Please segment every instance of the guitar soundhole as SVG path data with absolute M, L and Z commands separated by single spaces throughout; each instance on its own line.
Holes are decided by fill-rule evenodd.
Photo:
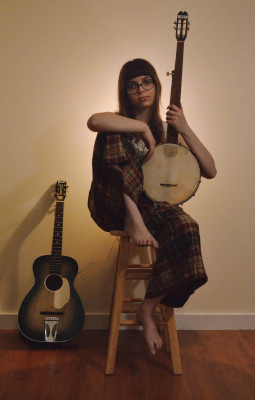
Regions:
M 48 276 L 45 283 L 47 288 L 52 291 L 56 291 L 60 289 L 62 285 L 62 279 L 60 275 L 56 274 L 52 274 Z

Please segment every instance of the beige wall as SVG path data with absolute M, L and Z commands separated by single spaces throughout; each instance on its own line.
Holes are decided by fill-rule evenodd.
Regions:
M 169 100 L 170 82 L 165 73 L 174 67 L 176 42 L 172 25 L 178 11 L 188 9 L 191 23 L 190 30 L 185 46 L 182 101 L 188 121 L 215 157 L 218 169 L 217 179 L 210 181 L 203 180 L 196 197 L 183 207 L 200 223 L 204 258 L 210 281 L 195 294 L 181 312 L 190 313 L 253 313 L 255 296 L 254 285 L 254 169 L 254 68 L 255 62 L 254 39 L 254 22 L 255 4 L 253 0 L 176 1 L 162 0 L 110 0 L 106 1 L 78 0 L 0 0 L 1 8 L 1 68 L 0 72 L 1 86 L 1 181 L 0 314 L 16 313 L 21 301 L 33 283 L 32 266 L 35 257 L 50 253 L 54 219 L 52 201 L 50 194 L 53 184 L 60 179 L 68 181 L 70 189 L 65 205 L 63 253 L 76 259 L 81 269 L 75 283 L 88 313 L 107 313 L 109 309 L 117 244 L 112 237 L 98 228 L 91 219 L 86 205 L 91 179 L 91 159 L 95 135 L 86 128 L 86 121 L 93 112 L 116 109 L 116 85 L 118 72 L 124 62 L 137 56 L 148 59 L 155 65 L 163 85 L 162 116 Z

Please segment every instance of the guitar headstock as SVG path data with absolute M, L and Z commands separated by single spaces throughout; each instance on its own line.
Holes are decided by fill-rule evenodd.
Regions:
M 66 196 L 67 186 L 66 181 L 57 181 L 55 188 L 55 191 L 53 193 L 53 197 L 58 201 L 64 201 L 64 200 Z
M 186 39 L 188 30 L 189 30 L 189 26 L 190 24 L 188 20 L 188 14 L 185 10 L 184 12 L 180 11 L 177 16 L 177 19 L 174 24 L 174 28 L 176 31 L 176 37 L 177 41 L 183 41 Z

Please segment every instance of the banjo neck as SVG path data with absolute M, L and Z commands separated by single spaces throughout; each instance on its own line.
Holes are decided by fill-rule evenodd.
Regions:
M 175 105 L 178 107 L 180 106 L 181 90 L 182 78 L 183 58 L 184 46 L 184 42 L 177 42 L 176 59 L 175 65 L 175 69 L 172 73 L 172 82 L 170 100 L 170 105 Z M 178 138 L 178 132 L 170 125 L 168 125 L 167 130 L 167 138 L 166 142 L 168 143 L 172 143 L 177 144 Z
M 180 108 L 181 89 L 182 79 L 183 60 L 184 48 L 184 42 L 186 38 L 189 24 L 188 20 L 188 16 L 187 12 L 180 12 L 177 18 L 177 22 L 175 22 L 175 26 L 177 42 L 176 57 L 175 64 L 175 68 L 172 74 L 172 80 L 170 100 L 170 105 L 175 105 Z M 172 143 L 177 144 L 178 140 L 178 132 L 169 124 L 167 128 L 167 132 L 166 143 Z

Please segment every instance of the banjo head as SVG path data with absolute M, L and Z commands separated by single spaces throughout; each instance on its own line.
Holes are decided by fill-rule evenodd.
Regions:
M 173 205 L 178 205 L 183 203 L 190 199 L 196 192 L 200 183 L 201 174 L 199 165 L 197 160 L 190 150 L 183 146 L 177 144 L 167 143 L 156 147 L 153 157 L 148 161 L 143 164 L 144 184 L 144 191 L 148 197 L 155 201 L 163 201 Z

